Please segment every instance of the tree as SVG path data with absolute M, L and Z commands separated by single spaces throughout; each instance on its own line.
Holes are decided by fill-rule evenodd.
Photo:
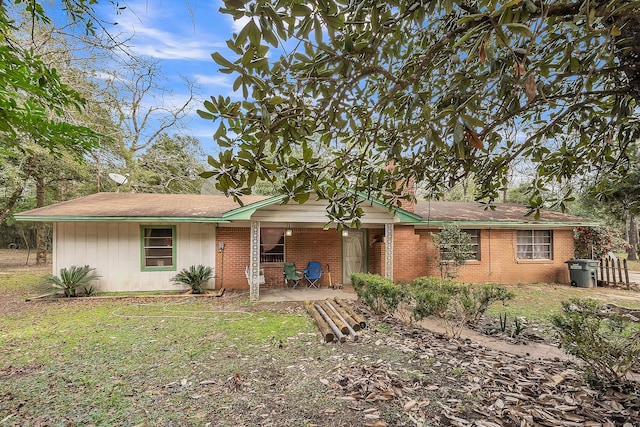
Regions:
M 104 101 L 113 110 L 113 119 L 119 134 L 114 138 L 116 145 L 112 150 L 123 159 L 125 169 L 131 176 L 130 181 L 136 183 L 139 179 L 137 175 L 143 172 L 137 166 L 137 157 L 152 146 L 166 133 L 177 126 L 188 113 L 187 109 L 194 97 L 193 92 L 193 83 L 184 78 L 188 94 L 186 98 L 173 103 L 172 93 L 163 83 L 163 78 L 157 61 L 146 58 L 129 58 L 129 61 L 123 64 L 120 68 L 104 71 L 109 77 L 105 80 L 107 87 L 103 95 Z
M 197 139 L 187 136 L 162 134 L 154 144 L 140 156 L 138 163 L 139 170 L 138 181 L 132 184 L 137 191 L 156 193 L 199 193 L 204 181 L 199 175 L 204 169 L 204 154 Z
M 226 0 L 221 12 L 247 22 L 227 43 L 233 55 L 212 54 L 221 72 L 235 76 L 234 88 L 243 92 L 241 102 L 217 95 L 204 103 L 200 116 L 218 123 L 215 137 L 222 150 L 217 157 L 208 159 L 212 169 L 204 176 L 216 177 L 218 188 L 235 197 L 248 193 L 259 178 L 275 181 L 275 176 L 286 176 L 278 191 L 297 201 L 304 201 L 311 190 L 328 200 L 335 219 L 344 220 L 358 215 L 357 204 L 337 196 L 347 187 L 389 200 L 401 191 L 395 183 L 412 178 L 434 188 L 445 188 L 471 174 L 475 174 L 479 200 L 494 201 L 507 183 L 511 164 L 529 161 L 537 174 L 531 181 L 530 206 L 542 207 L 548 183 L 561 183 L 592 170 L 611 166 L 603 160 L 623 157 L 630 143 L 639 137 L 638 104 L 640 100 L 640 3 L 636 0 L 543 2 L 535 0 L 453 2 L 446 0 L 344 2 L 335 0 L 310 1 Z M 571 198 L 571 186 L 562 186 L 564 192 L 550 201 L 561 207 Z M 319 138 L 331 155 L 317 156 L 308 141 Z M 512 126 L 528 131 L 507 139 L 502 136 Z M 290 156 L 296 147 L 303 153 L 299 158 Z M 394 168 L 384 169 L 393 160 Z
M 439 233 L 431 233 L 432 238 L 436 247 L 438 248 L 440 260 L 439 265 L 441 273 L 441 277 L 456 278 L 459 274 L 459 268 L 465 265 L 472 251 L 471 236 L 454 223 L 448 223 L 441 229 Z
M 51 22 L 40 2 L 17 0 L 10 5 L 15 9 L 8 10 L 3 0 L 0 0 L 0 63 L 2 67 L 0 74 L 0 133 L 3 143 L 0 147 L 0 155 L 6 154 L 8 149 L 21 146 L 20 142 L 25 136 L 53 152 L 58 152 L 60 147 L 75 147 L 82 150 L 86 150 L 97 145 L 98 134 L 86 126 L 71 122 L 64 117 L 67 110 L 71 108 L 81 110 L 85 104 L 85 100 L 80 93 L 62 82 L 61 76 L 55 67 L 49 66 L 33 48 L 33 44 L 15 36 L 19 33 L 20 24 L 14 21 L 15 17 L 20 14 L 22 6 L 31 19 L 31 36 L 35 25 L 47 24 Z M 85 24 L 85 30 L 90 33 L 94 30 L 94 19 L 91 8 L 92 0 L 63 0 L 62 4 L 70 19 L 77 24 L 81 22 Z

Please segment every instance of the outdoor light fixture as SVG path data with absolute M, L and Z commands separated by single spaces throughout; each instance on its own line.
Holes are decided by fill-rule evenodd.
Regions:
M 285 235 L 288 237 L 292 236 L 293 232 L 293 230 L 288 226 L 286 230 L 285 231 Z
M 349 230 L 347 228 L 343 228 L 341 233 L 343 237 L 348 237 L 349 234 Z

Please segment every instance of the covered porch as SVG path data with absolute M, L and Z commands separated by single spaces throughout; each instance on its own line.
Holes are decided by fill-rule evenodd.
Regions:
M 239 208 L 224 215 L 229 224 L 219 224 L 217 239 L 232 241 L 232 228 L 237 233 L 248 231 L 248 247 L 237 248 L 248 256 L 242 269 L 248 271 L 246 275 L 251 301 L 261 300 L 270 293 L 286 300 L 290 298 L 303 299 L 293 295 L 306 287 L 304 276 L 295 290 L 286 289 L 283 275 L 285 263 L 296 263 L 296 268 L 300 273 L 312 260 L 320 263 L 323 273 L 318 285 L 322 291 L 335 292 L 330 286 L 350 284 L 350 275 L 359 272 L 370 272 L 393 278 L 394 225 L 407 219 L 398 217 L 409 213 L 388 210 L 386 206 L 363 200 L 363 215 L 360 228 L 338 229 L 337 225 L 328 222 L 325 201 L 307 201 L 304 205 L 293 202 L 281 205 L 281 198 L 272 198 Z M 318 293 L 317 289 L 309 290 Z

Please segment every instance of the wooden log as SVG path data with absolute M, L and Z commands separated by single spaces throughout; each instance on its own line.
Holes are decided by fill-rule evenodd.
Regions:
M 323 336 L 325 342 L 334 342 L 335 337 L 330 327 L 316 308 L 309 301 L 305 301 L 304 305 L 307 311 L 312 317 L 315 321 L 320 331 Z
M 339 311 L 339 313 L 347 325 L 347 326 L 351 328 L 356 332 L 362 329 L 359 322 L 354 319 L 345 308 L 341 306 L 334 300 L 333 301 L 329 300 L 333 304 L 333 308 Z
M 344 316 L 347 314 L 340 310 L 334 306 L 331 302 L 327 300 L 325 303 L 331 310 L 333 310 L 336 315 L 344 322 L 347 327 L 348 331 L 348 333 L 353 340 L 354 341 L 358 341 L 358 336 L 356 332 L 346 320 Z M 333 303 L 337 305 L 335 302 Z
M 316 309 L 322 316 L 333 332 L 338 340 L 343 343 L 347 340 L 345 336 L 338 327 L 332 320 L 322 307 L 316 303 L 313 304 Z
M 357 322 L 358 322 L 361 328 L 365 328 L 366 327 L 366 323 L 364 319 L 358 314 L 343 300 L 337 297 L 333 300 L 338 304 Z
M 324 309 L 327 314 L 340 330 L 344 334 L 348 334 L 348 329 L 346 324 L 340 317 L 336 315 L 332 309 L 328 306 L 326 301 L 317 301 L 316 304 L 320 305 Z

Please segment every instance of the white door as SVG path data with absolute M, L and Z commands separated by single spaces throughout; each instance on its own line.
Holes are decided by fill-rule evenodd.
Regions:
M 350 274 L 355 273 L 366 272 L 367 265 L 366 261 L 365 230 L 349 230 L 349 235 L 343 237 L 342 243 L 343 249 L 343 276 L 342 281 L 346 284 L 350 284 Z

